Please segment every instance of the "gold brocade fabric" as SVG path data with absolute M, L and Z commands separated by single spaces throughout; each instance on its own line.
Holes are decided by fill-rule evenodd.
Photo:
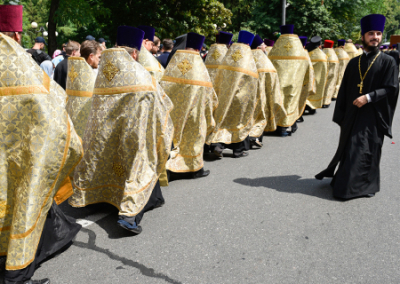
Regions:
M 338 75 L 339 67 L 339 60 L 333 48 L 324 48 L 323 51 L 327 56 L 328 69 L 328 73 L 327 80 L 324 93 L 323 105 L 329 105 L 331 102 L 331 100 L 336 91 L 336 87 Z
M 7 256 L 6 265 L 6 270 L 19 270 L 28 266 L 34 259 L 48 211 L 52 204 L 54 196 L 62 183 L 82 156 L 82 146 L 71 121 L 65 109 L 65 102 L 67 97 L 64 90 L 48 77 L 26 51 L 11 38 L 0 33 L 0 184 L 0 256 Z
M 303 86 L 305 75 L 308 68 L 308 59 L 305 54 L 303 46 L 298 36 L 293 34 L 284 34 L 278 38 L 268 56 L 271 61 L 274 65 L 278 73 L 281 90 L 281 93 L 284 97 L 284 105 L 287 115 L 278 122 L 278 126 L 287 127 L 292 126 L 302 114 L 299 109 L 299 102 Z
M 335 94 L 334 92 L 333 98 L 337 98 L 337 97 L 341 84 L 344 74 L 346 68 L 349 62 L 350 58 L 343 48 L 339 47 L 337 48 L 335 48 L 336 55 L 338 56 L 339 61 L 338 76 L 337 80 Z
M 276 69 L 272 63 L 262 50 L 258 49 L 252 50 L 252 51 L 258 72 L 259 77 L 258 81 L 257 96 L 257 105 L 253 116 L 254 118 L 253 126 L 250 132 L 250 137 L 260 137 L 264 131 L 275 131 L 277 127 L 277 123 L 281 118 L 286 116 L 285 110 L 283 106 L 283 99 L 281 95 L 278 75 Z
M 267 55 L 269 55 L 269 54 L 273 47 L 272 46 L 268 46 L 267 45 L 266 50 Z
M 74 125 L 75 130 L 80 137 L 82 137 L 84 133 L 88 117 L 91 109 L 93 90 L 96 78 L 94 74 L 91 66 L 87 64 L 83 57 L 68 57 L 68 69 L 66 87 L 66 93 L 69 95 L 66 108 Z
M 314 71 L 313 64 L 310 59 L 309 54 L 307 50 L 304 50 L 305 55 L 308 59 L 308 69 L 305 76 L 303 84 L 303 86 L 301 94 L 299 101 L 299 110 L 302 114 L 303 113 L 307 103 L 307 98 L 315 96 L 316 92 L 316 84 Z
M 163 76 L 164 72 L 164 68 L 163 67 L 155 57 L 147 50 L 145 46 L 142 45 L 141 49 L 139 54 L 138 61 L 147 71 L 149 71 L 152 76 L 159 82 Z
M 169 115 L 172 105 L 166 105 L 157 89 L 153 84 L 151 75 L 123 49 L 115 48 L 103 51 L 92 99 L 92 107 L 83 137 L 84 157 L 75 170 L 73 182 L 74 193 L 68 202 L 75 207 L 82 207 L 90 204 L 104 202 L 110 203 L 120 210 L 119 214 L 129 216 L 135 216 L 144 208 L 149 198 L 169 155 L 173 132 L 173 126 Z
M 215 78 L 218 70 L 218 66 L 222 63 L 225 56 L 228 51 L 227 45 L 223 44 L 214 44 L 212 45 L 211 45 L 208 53 L 206 59 L 205 63 L 212 83 L 214 84 Z
M 357 56 L 358 55 L 358 51 L 354 44 L 352 43 L 345 43 L 344 48 L 344 49 L 349 56 L 350 60 L 351 59 Z
M 223 62 L 219 67 L 214 86 L 215 91 L 218 97 L 218 106 L 214 113 L 214 118 L 217 126 L 207 139 L 207 144 L 214 143 L 223 143 L 228 144 L 241 142 L 246 139 L 249 134 L 252 127 L 254 113 L 257 101 L 257 95 L 258 73 L 251 49 L 248 45 L 238 43 L 234 43 L 227 52 Z
M 206 67 L 198 52 L 186 50 L 177 50 L 168 65 L 160 84 L 173 103 L 174 107 L 171 116 L 174 126 L 174 135 L 173 142 L 174 148 L 171 152 L 170 158 L 167 163 L 167 169 L 173 172 L 194 172 L 200 170 L 203 166 L 203 153 L 204 145 L 207 135 L 211 133 L 216 125 L 213 116 L 213 111 L 217 106 L 218 100 L 214 90 Z
M 310 108 L 315 109 L 321 108 L 323 104 L 323 100 L 324 96 L 326 81 L 327 83 L 328 69 L 327 56 L 321 49 L 317 48 L 310 52 L 309 51 L 309 56 L 313 65 L 315 82 L 315 93 L 311 95 L 307 98 L 307 104 Z

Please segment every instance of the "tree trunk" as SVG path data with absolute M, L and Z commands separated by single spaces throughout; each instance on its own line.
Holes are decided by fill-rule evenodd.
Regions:
M 56 29 L 55 14 L 59 7 L 60 0 L 51 0 L 51 5 L 49 13 L 48 26 L 48 52 L 51 57 L 52 55 L 57 48 L 57 43 L 56 34 L 55 36 Z

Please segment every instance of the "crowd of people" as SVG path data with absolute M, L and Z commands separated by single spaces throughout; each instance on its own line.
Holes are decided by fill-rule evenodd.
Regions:
M 66 201 L 75 208 L 103 202 L 110 203 L 120 211 L 117 225 L 135 235 L 143 232 L 140 224 L 145 212 L 162 206 L 165 202 L 160 188 L 177 179 L 203 178 L 213 173 L 204 169 L 204 155 L 212 155 L 217 159 L 247 157 L 251 147 L 262 148 L 264 136 L 290 137 L 298 130 L 298 123 L 304 122 L 303 114 L 316 115 L 316 109 L 328 108 L 333 100 L 337 100 L 333 120 L 342 127 L 338 150 L 328 168 L 315 178 L 332 177 L 333 195 L 338 198 L 372 197 L 379 189 L 379 163 L 384 135 L 391 137 L 391 125 L 398 95 L 398 51 L 379 51 L 385 20 L 383 15 L 368 15 L 361 20 L 363 48 L 358 48 L 349 40 L 333 41 L 316 36 L 310 38 L 294 35 L 294 25 L 282 25 L 277 41 L 273 41 L 243 30 L 239 34 L 237 42 L 232 42 L 233 33 L 218 31 L 215 42 L 206 53 L 203 35 L 189 32 L 174 39 L 158 39 L 152 26 L 120 26 L 117 31 L 117 42 L 113 48 L 106 48 L 104 39 L 97 40 L 90 35 L 81 44 L 71 40 L 53 54 L 53 59 L 42 50 L 47 42 L 41 37 L 36 38 L 34 47 L 26 51 L 20 45 L 22 26 L 22 5 L 1 5 L 0 10 L 0 104 L 1 161 L 0 255 L 7 256 L 5 283 L 50 283 L 50 279 L 32 280 L 35 266 L 69 244 L 81 227 L 59 209 L 58 205 Z

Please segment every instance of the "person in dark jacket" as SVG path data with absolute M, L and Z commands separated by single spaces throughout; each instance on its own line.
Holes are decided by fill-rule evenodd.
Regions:
M 31 54 L 32 57 L 39 66 L 40 66 L 42 62 L 46 60 L 50 60 L 51 61 L 52 59 L 48 54 L 43 51 L 44 47 L 47 46 L 47 45 L 44 38 L 42 37 L 38 37 L 35 39 L 35 43 L 32 49 L 28 49 L 27 52 Z
M 172 40 L 170 39 L 164 39 L 162 44 L 163 46 L 163 53 L 159 56 L 156 58 L 165 69 L 167 66 L 167 61 L 170 54 L 174 46 L 174 44 Z
M 73 41 L 69 41 L 65 49 L 66 51 L 66 55 L 65 55 L 63 60 L 59 63 L 55 69 L 54 74 L 54 79 L 65 91 L 66 87 L 66 84 L 68 68 L 68 57 L 72 56 L 76 57 L 80 57 L 80 44 L 77 42 Z

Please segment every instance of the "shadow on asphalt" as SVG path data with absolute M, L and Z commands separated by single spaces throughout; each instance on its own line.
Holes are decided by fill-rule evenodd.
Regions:
M 281 192 L 297 194 L 303 194 L 327 200 L 338 201 L 334 198 L 332 194 L 332 190 L 330 186 L 331 179 L 325 179 L 321 181 L 314 179 L 301 179 L 301 177 L 297 175 L 288 175 L 286 176 L 279 176 L 256 178 L 253 179 L 249 178 L 238 178 L 232 181 L 239 184 L 252 187 L 264 187 L 275 190 Z
M 156 272 L 153 268 L 146 267 L 146 266 L 140 263 L 124 257 L 118 255 L 112 252 L 108 249 L 101 248 L 96 245 L 96 234 L 91 230 L 86 228 L 82 228 L 81 231 L 83 233 L 87 233 L 89 237 L 88 243 L 80 242 L 75 240 L 72 245 L 85 249 L 89 249 L 101 253 L 105 255 L 111 259 L 121 262 L 121 264 L 138 269 L 142 275 L 154 278 L 161 279 L 168 283 L 177 284 L 181 284 L 181 282 L 173 279 L 166 275 L 165 274 Z M 123 267 L 117 267 L 117 269 L 123 269 Z M 106 217 L 101 220 L 106 219 Z

